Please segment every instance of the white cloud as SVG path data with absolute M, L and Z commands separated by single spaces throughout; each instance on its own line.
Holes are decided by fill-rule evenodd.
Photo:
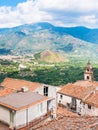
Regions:
M 77 21 L 79 21 L 77 22 L 83 25 L 84 24 L 86 26 L 90 25 L 90 27 L 95 28 L 93 27 L 97 27 L 98 19 L 95 15 L 88 15 L 84 16 L 80 16 Z
M 72 26 L 81 25 L 91 27 L 98 27 L 97 25 L 98 23 L 98 18 L 97 13 L 98 15 L 98 8 L 97 10 L 98 5 L 98 1 L 96 0 L 29 0 L 26 2 L 18 4 L 15 8 L 9 7 L 5 7 L 7 6 L 0 7 L 0 26 L 1 28 L 6 27 L 12 27 L 17 26 L 22 24 L 39 22 L 41 21 L 45 21 L 50 22 L 56 25 L 61 26 Z
M 98 8 L 98 1 L 96 0 L 39 0 L 35 3 L 42 9 L 54 9 L 69 10 L 79 11 L 81 12 L 84 11 L 82 12 L 86 11 L 90 11 L 94 10 Z

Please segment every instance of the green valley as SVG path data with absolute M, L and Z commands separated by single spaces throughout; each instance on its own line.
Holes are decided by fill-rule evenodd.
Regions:
M 77 62 L 72 61 L 57 63 L 52 63 L 38 62 L 34 60 L 27 62 L 28 61 L 23 62 L 24 66 L 26 66 L 26 68 L 20 68 L 19 70 L 20 61 L 16 62 L 5 60 L 0 60 L 0 77 L 0 81 L 1 81 L 6 77 L 15 78 L 24 79 L 30 81 L 38 82 L 52 85 L 57 86 L 63 85 L 70 82 L 76 82 L 74 81 L 83 79 L 84 68 L 87 62 L 88 61 L 75 61 Z M 94 64 L 93 62 L 94 70 L 95 81 L 96 80 L 98 80 L 98 64 Z

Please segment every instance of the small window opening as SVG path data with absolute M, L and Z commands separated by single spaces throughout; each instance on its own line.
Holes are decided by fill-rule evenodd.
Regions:
M 60 95 L 61 100 L 63 97 L 63 95 Z
M 89 79 L 89 76 L 87 76 L 87 79 Z
M 91 109 L 91 105 L 88 105 L 88 109 Z
M 46 85 L 44 88 L 44 96 L 48 96 L 48 87 Z

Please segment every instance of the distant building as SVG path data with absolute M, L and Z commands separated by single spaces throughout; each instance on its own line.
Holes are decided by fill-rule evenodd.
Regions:
M 97 103 L 98 99 L 98 82 L 96 81 L 94 81 L 93 75 L 93 71 L 92 66 L 90 62 L 88 62 L 86 67 L 85 69 L 84 76 L 84 80 L 81 80 L 74 83 L 69 83 L 66 85 L 61 87 L 61 90 L 59 90 L 57 96 L 57 100 L 58 104 L 59 104 L 70 109 L 75 112 L 76 112 L 81 115 L 87 115 L 94 116 L 98 116 L 98 101 Z
M 84 80 L 86 80 L 93 81 L 94 77 L 93 76 L 93 69 L 91 64 L 88 60 L 87 66 L 85 68 L 84 76 Z
M 24 65 L 22 64 L 19 64 L 18 69 L 20 70 L 24 70 L 28 68 Z

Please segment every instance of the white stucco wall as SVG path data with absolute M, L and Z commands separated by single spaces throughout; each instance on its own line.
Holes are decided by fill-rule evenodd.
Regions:
M 72 102 L 72 97 L 65 95 L 58 93 L 57 94 L 57 101 L 58 103 L 62 102 L 60 103 L 66 106 L 68 104 L 66 103 L 71 104 Z M 80 114 L 81 112 L 81 102 L 80 104 L 81 100 L 77 99 L 76 100 L 76 112 Z M 61 94 L 62 95 L 62 99 L 61 96 Z
M 77 99 L 76 100 L 76 112 L 81 115 L 84 116 L 90 115 L 91 116 L 98 116 L 98 108 L 93 106 L 91 106 L 91 110 L 88 106 L 88 104 L 83 103 L 81 100 Z M 57 101 L 58 103 L 62 102 L 60 103 L 66 106 L 68 102 L 70 104 L 72 100 L 72 97 L 64 95 L 59 93 L 57 93 Z M 62 95 L 62 99 L 61 96 Z
M 27 109 L 21 110 L 16 112 L 15 119 L 15 127 L 27 124 L 29 122 L 33 121 L 35 119 L 40 117 L 41 116 L 42 116 L 47 113 L 47 101 L 45 101 L 43 102 L 30 107 Z
M 8 124 L 10 124 L 10 112 L 7 108 L 0 106 L 0 120 Z
M 26 123 L 31 121 L 47 113 L 47 110 L 51 110 L 49 109 L 53 108 L 53 112 L 56 117 L 56 111 L 57 107 L 56 102 L 56 88 L 53 86 L 45 85 L 43 84 L 42 86 L 35 90 L 35 92 L 40 93 L 38 94 L 44 95 L 44 86 L 48 86 L 48 97 L 52 98 L 51 99 L 51 101 L 48 101 L 51 103 L 47 103 L 47 101 L 43 101 L 42 103 L 38 104 L 35 105 L 28 108 L 28 111 L 27 109 L 16 111 L 17 112 L 13 114 L 13 120 L 14 120 L 13 124 L 9 121 L 11 120 L 10 115 L 11 117 L 9 109 L 5 109 L 5 108 L 0 106 L 0 120 L 4 121 L 5 122 L 11 126 L 13 127 L 13 126 L 17 127 L 18 126 L 25 125 Z M 28 115 L 27 114 L 28 112 Z M 28 117 L 28 120 L 27 118 Z
M 25 109 L 20 110 L 13 113 L 11 111 L 13 118 L 13 122 L 9 121 L 11 120 L 11 117 L 10 110 L 4 107 L 0 106 L 0 120 L 8 124 L 10 125 L 8 126 L 14 127 L 18 127 L 24 125 L 25 125 L 29 122 L 33 121 L 33 120 L 42 116 L 46 114 L 49 108 L 49 110 L 52 108 L 53 104 L 53 100 L 47 101 L 47 100 L 40 103 L 36 104 L 35 105 Z M 47 103 L 48 101 L 49 103 L 49 104 Z
M 82 103 L 81 104 L 81 115 L 84 116 L 88 116 L 86 115 L 93 116 L 98 116 L 98 108 L 93 106 L 92 105 L 90 110 L 88 107 L 88 104 Z
M 48 97 L 52 97 L 56 99 L 56 90 L 55 86 L 51 86 L 43 84 L 43 85 L 35 90 L 35 92 L 37 92 L 42 95 L 44 95 L 44 88 L 45 86 L 48 87 Z
M 73 98 L 68 96 L 58 93 L 57 94 L 57 102 L 60 103 L 61 101 L 61 104 L 66 105 L 68 104 L 66 103 L 71 103 L 72 99 Z M 61 94 L 62 95 L 62 99 L 61 96 Z
M 29 108 L 28 111 L 28 120 L 29 122 L 35 119 L 36 118 L 37 118 L 47 113 L 47 101 L 45 101 L 39 104 L 36 104 L 36 105 Z
M 88 80 L 91 81 L 92 79 L 92 75 L 88 73 L 84 74 L 84 80 Z M 88 76 L 89 78 L 90 79 L 87 78 Z
M 54 116 L 55 117 L 56 117 L 57 103 L 57 96 L 56 87 L 55 86 L 45 85 L 47 84 L 42 84 L 42 86 L 36 89 L 35 92 L 40 93 L 38 94 L 44 95 L 44 88 L 45 86 L 48 87 L 48 97 L 53 98 L 53 100 L 52 103 L 53 101 L 52 105 Z
M 18 126 L 26 124 L 26 109 L 18 111 L 16 111 L 14 123 L 16 128 L 17 125 Z
M 92 107 L 92 115 L 94 116 L 98 116 L 98 108 L 96 107 Z
M 76 100 L 77 104 L 77 113 L 81 114 L 81 100 L 78 99 Z

